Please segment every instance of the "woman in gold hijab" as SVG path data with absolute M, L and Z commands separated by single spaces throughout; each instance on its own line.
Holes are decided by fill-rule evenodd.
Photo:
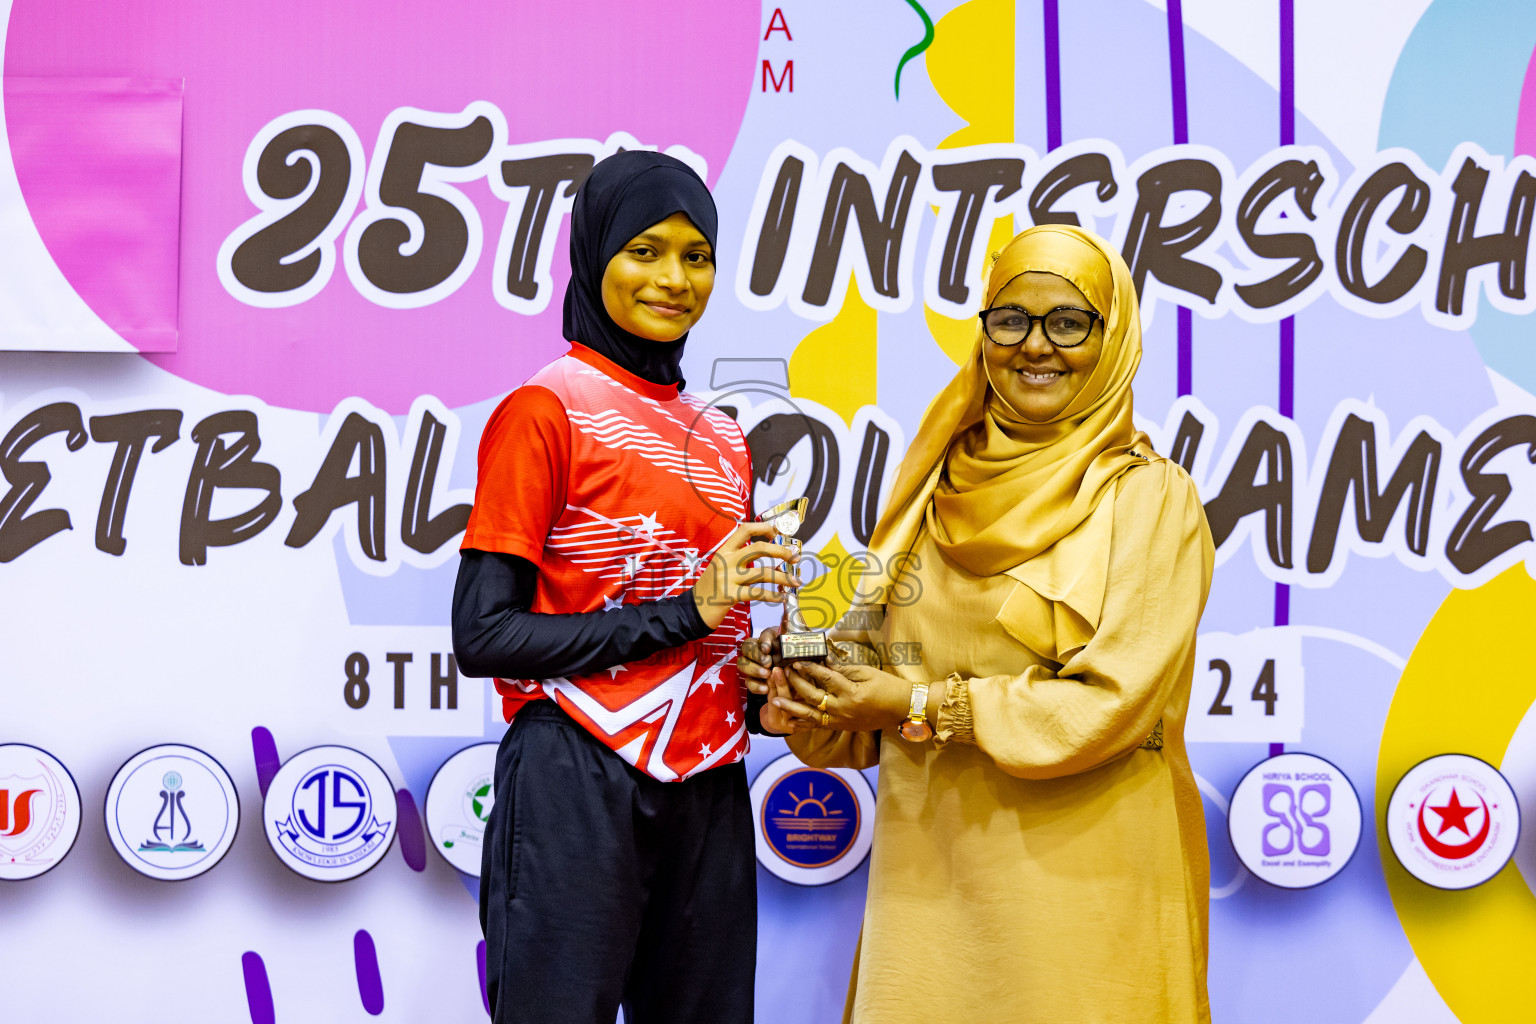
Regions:
M 872 542 L 879 565 L 862 629 L 833 632 L 840 652 L 826 666 L 802 661 L 770 672 L 763 641 L 748 641 L 739 666 L 746 676 L 771 682 L 773 714 L 792 724 L 791 749 L 812 766 L 881 767 L 866 913 L 844 1019 L 862 1024 L 913 1022 L 1208 1022 L 1206 979 L 1209 871 L 1202 806 L 1183 743 L 1197 626 L 1210 583 L 1214 551 L 1199 498 L 1184 470 L 1156 454 L 1132 421 L 1132 380 L 1142 354 L 1137 299 L 1126 263 L 1102 239 L 1075 227 L 1036 226 L 1015 237 L 991 267 L 973 355 L 925 413 Z M 922 657 L 883 665 L 875 652 L 910 651 L 915 642 Z

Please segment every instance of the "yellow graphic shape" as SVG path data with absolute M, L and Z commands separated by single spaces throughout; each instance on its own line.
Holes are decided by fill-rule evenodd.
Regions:
M 942 101 L 967 124 L 938 144 L 940 149 L 1014 140 L 1015 5 L 1009 0 L 972 0 L 955 8 L 937 22 L 934 42 L 926 54 L 927 73 Z M 956 320 L 924 307 L 925 320 L 938 346 L 957 365 L 964 363 L 976 343 L 976 322 L 970 318 Z M 1000 250 L 1014 235 L 1011 217 L 994 220 L 986 250 L 989 255 Z M 971 270 L 975 284 L 971 294 L 979 301 L 989 259 Z
M 977 322 L 973 320 L 957 320 L 936 312 L 925 305 L 924 310 L 925 321 L 935 341 L 941 349 L 957 366 L 963 363 L 975 344 Z
M 834 536 L 816 555 L 827 568 L 825 572 L 805 584 L 799 592 L 800 607 L 807 623 L 812 628 L 830 628 L 848 611 L 854 591 L 855 574 L 859 561 L 851 558 L 840 536 Z
M 842 305 L 834 319 L 810 332 L 797 346 L 790 359 L 790 390 L 792 397 L 812 400 L 837 413 L 848 424 L 860 407 L 877 403 L 877 340 L 878 314 L 860 296 L 855 275 L 850 274 L 848 289 Z M 849 582 L 849 553 L 838 535 L 833 537 L 818 554 L 829 570 L 806 584 L 799 593 L 802 611 L 810 628 L 830 628 L 848 609 L 853 588 Z
M 848 289 L 839 312 L 831 321 L 813 330 L 800 341 L 791 357 L 789 367 L 790 392 L 793 397 L 814 401 L 836 412 L 848 424 L 861 406 L 877 404 L 877 312 L 862 300 L 854 273 L 849 275 Z
M 1536 583 L 1519 564 L 1476 590 L 1452 590 L 1424 631 L 1404 671 L 1387 716 L 1377 765 L 1376 834 L 1388 888 L 1408 940 L 1440 995 L 1464 1024 L 1505 1024 L 1518 1007 L 1536 1006 L 1536 973 L 1531 970 L 1531 951 L 1536 948 L 1536 898 L 1513 863 L 1480 887 L 1459 891 L 1437 890 L 1410 876 L 1392 854 L 1385 828 L 1385 810 L 1396 783 L 1416 764 L 1436 754 L 1463 753 L 1500 766 L 1517 726 L 1536 699 L 1536 648 L 1530 643 L 1530 623 L 1536 614 Z
M 927 72 L 935 89 L 947 106 L 968 124 L 940 143 L 940 148 L 953 148 L 986 143 L 1014 141 L 1014 61 L 1015 15 L 1012 0 L 972 0 L 951 10 L 936 25 L 934 42 L 926 53 Z

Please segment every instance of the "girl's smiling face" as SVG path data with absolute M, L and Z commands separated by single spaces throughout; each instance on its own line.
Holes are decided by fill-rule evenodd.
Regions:
M 605 311 L 620 328 L 639 337 L 662 343 L 676 341 L 688 332 L 704 312 L 714 284 L 715 270 L 712 249 L 705 237 L 685 214 L 679 212 L 653 225 L 627 242 L 606 266 L 601 291 Z
M 1103 345 L 1103 319 L 1097 319 L 1085 341 L 1073 347 L 1058 348 L 1046 338 L 1042 324 L 1037 320 L 1021 344 L 1001 346 L 986 338 L 983 343 L 988 376 L 994 388 L 1014 411 L 1030 421 L 1044 423 L 1056 418 L 1082 390 L 1099 361 Z M 1052 273 L 1031 271 L 1013 278 L 999 291 L 992 303 L 992 307 L 1013 306 L 1038 316 L 1064 306 L 1093 311 L 1093 307 L 1076 285 Z

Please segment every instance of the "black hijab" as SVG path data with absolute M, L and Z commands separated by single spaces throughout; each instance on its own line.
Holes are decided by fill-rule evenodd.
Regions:
M 620 328 L 607 313 L 602 300 L 602 281 L 608 263 L 628 241 L 646 229 L 679 212 L 685 214 L 715 249 L 717 218 L 714 202 L 703 181 L 685 163 L 664 154 L 646 151 L 622 151 L 597 163 L 579 190 L 573 205 L 570 241 L 571 276 L 564 302 L 563 334 L 567 340 L 583 343 L 633 374 L 658 385 L 683 384 L 680 364 L 687 335 L 669 344 L 641 338 Z

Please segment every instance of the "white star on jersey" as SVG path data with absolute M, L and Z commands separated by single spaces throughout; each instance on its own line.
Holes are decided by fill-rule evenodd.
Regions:
M 610 611 L 622 607 L 623 603 L 621 599 L 611 598 L 605 595 L 603 598 L 604 604 L 603 611 Z
M 715 688 L 723 684 L 723 680 L 719 679 L 719 667 L 717 666 L 704 673 L 693 685 L 689 692 L 691 693 L 703 688 L 706 685 L 710 687 L 713 693 Z
M 658 512 L 653 512 L 651 515 L 640 515 L 640 525 L 637 532 L 643 533 L 649 538 L 654 539 L 656 532 L 662 528 L 658 518 Z

